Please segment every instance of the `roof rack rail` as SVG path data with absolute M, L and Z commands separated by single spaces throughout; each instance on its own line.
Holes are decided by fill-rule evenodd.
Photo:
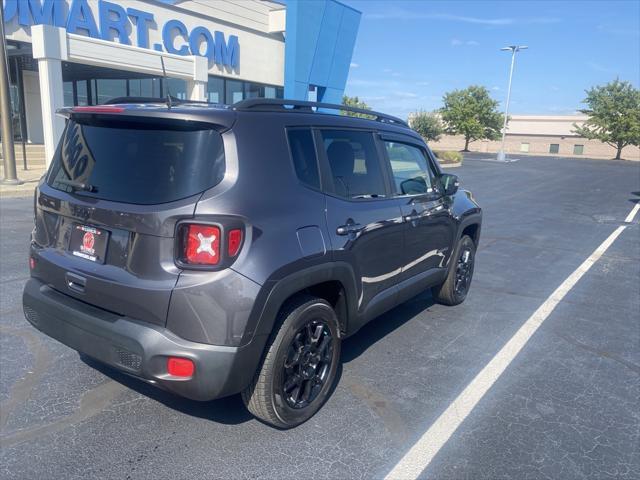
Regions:
M 353 112 L 371 116 L 376 121 L 386 123 L 397 124 L 408 127 L 407 122 L 396 117 L 375 111 L 342 105 L 318 102 L 281 99 L 275 99 L 255 98 L 241 101 L 233 105 L 232 108 L 239 111 L 250 110 L 258 110 L 271 111 L 276 110 L 299 111 L 308 113 L 314 111 L 314 109 L 324 109 Z M 287 109 L 287 106 L 293 107 Z

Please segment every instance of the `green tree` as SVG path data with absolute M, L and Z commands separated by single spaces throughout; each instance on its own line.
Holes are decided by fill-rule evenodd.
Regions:
M 503 116 L 497 109 L 499 103 L 490 97 L 489 92 L 484 86 L 471 86 L 463 90 L 456 90 L 446 93 L 443 98 L 443 107 L 441 111 L 442 119 L 445 124 L 445 131 L 450 134 L 459 134 L 464 136 L 465 144 L 464 151 L 468 151 L 469 143 L 474 140 L 487 139 L 494 140 L 499 138 L 503 120 Z
M 409 123 L 411 127 L 425 139 L 425 141 L 438 141 L 443 133 L 444 129 L 441 121 L 439 115 L 434 112 L 419 111 L 409 116 Z
M 574 124 L 574 133 L 586 138 L 599 140 L 612 146 L 617 150 L 615 159 L 620 159 L 623 148 L 628 145 L 640 146 L 640 90 L 633 87 L 631 83 L 617 80 L 604 85 L 593 87 L 586 91 L 587 97 L 583 102 L 588 108 L 579 111 L 589 116 L 588 120 L 581 126 Z
M 372 109 L 365 102 L 360 100 L 357 96 L 351 97 L 344 95 L 342 101 L 342 105 L 352 107 L 368 110 Z M 359 113 L 352 112 L 344 110 L 340 112 L 343 115 L 365 118 L 371 118 L 373 116 Z

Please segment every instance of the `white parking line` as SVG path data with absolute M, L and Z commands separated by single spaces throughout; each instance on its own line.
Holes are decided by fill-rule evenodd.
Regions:
M 625 220 L 625 223 L 630 223 L 632 222 L 635 215 L 640 209 L 640 202 L 638 203 L 636 203 L 636 204 L 628 215 Z
M 628 225 L 618 227 L 551 295 L 529 318 L 493 358 L 478 374 L 448 407 L 386 476 L 385 480 L 406 479 L 415 479 L 421 474 L 448 440 L 510 364 L 537 330 L 553 311 L 558 304 L 580 279 L 607 250 Z M 640 208 L 640 204 L 636 204 L 624 221 L 630 224 Z

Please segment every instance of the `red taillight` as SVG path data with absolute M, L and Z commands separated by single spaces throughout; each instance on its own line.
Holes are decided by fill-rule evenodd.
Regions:
M 242 229 L 233 229 L 228 232 L 228 239 L 227 246 L 228 244 L 227 252 L 230 257 L 235 257 L 238 253 L 240 249 L 242 242 Z
M 185 226 L 186 230 L 186 241 L 184 245 L 184 255 L 183 262 L 195 265 L 217 265 L 220 259 L 220 230 L 217 226 L 194 224 L 189 224 Z
M 167 371 L 170 375 L 180 377 L 192 377 L 195 371 L 195 366 L 192 360 L 187 358 L 175 357 L 169 357 L 167 361 Z
M 34 257 L 29 257 L 29 265 L 31 270 L 35 269 L 36 265 L 36 261 Z
M 121 113 L 125 111 L 124 107 L 112 106 L 77 106 L 72 108 L 72 111 L 78 113 Z

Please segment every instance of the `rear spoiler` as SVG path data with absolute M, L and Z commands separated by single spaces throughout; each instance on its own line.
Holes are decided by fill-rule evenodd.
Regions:
M 74 118 L 90 122 L 94 121 L 98 122 L 107 120 L 118 121 L 116 120 L 139 122 L 146 119 L 150 121 L 171 121 L 186 122 L 182 126 L 209 128 L 213 127 L 221 131 L 225 131 L 231 128 L 235 122 L 237 114 L 233 110 L 212 104 L 205 105 L 201 104 L 182 103 L 169 108 L 163 99 L 162 102 L 144 103 L 130 103 L 106 104 L 94 106 L 87 106 L 65 107 L 57 110 L 57 114 L 67 119 Z

